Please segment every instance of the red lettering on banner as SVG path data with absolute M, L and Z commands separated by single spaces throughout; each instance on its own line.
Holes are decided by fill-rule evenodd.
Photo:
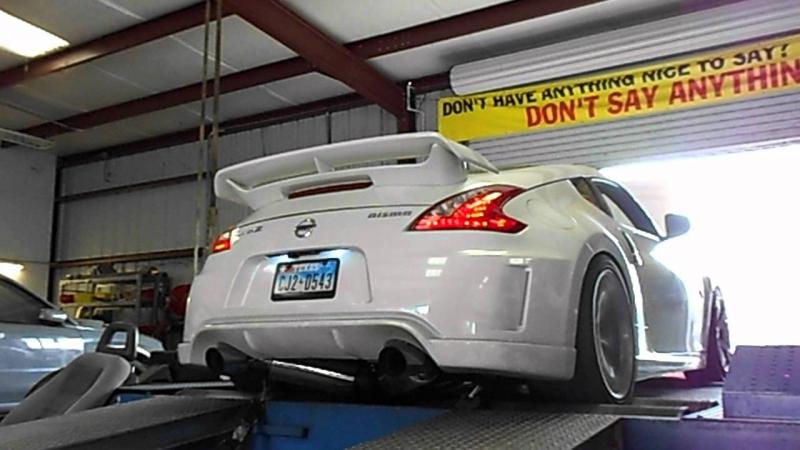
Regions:
M 581 100 L 586 101 L 589 118 L 594 118 L 596 115 L 596 103 L 599 98 L 598 94 L 591 96 L 587 96 Z
M 757 68 L 747 68 L 747 80 L 748 90 L 751 91 L 762 89 L 768 89 L 769 87 L 767 68 L 766 66 L 760 66 Z
M 639 99 L 638 90 L 629 90 L 628 93 L 625 105 L 625 112 L 628 112 L 631 108 L 635 108 L 637 110 L 641 110 L 641 103 Z
M 752 92 L 782 87 L 792 82 L 800 85 L 800 59 L 796 59 L 793 65 L 782 61 L 779 68 L 777 63 L 733 70 L 716 75 L 703 76 L 698 79 L 689 79 L 685 81 L 677 81 L 673 83 L 669 100 L 669 104 L 693 102 L 708 99 L 710 87 L 715 97 L 723 97 L 725 93 L 724 88 L 726 81 L 730 80 L 732 94 L 737 95 L 746 92 Z
M 724 74 L 720 74 L 718 77 L 715 75 L 709 75 L 707 79 L 710 81 L 715 97 L 721 97 L 723 94 L 724 78 Z
M 800 84 L 800 59 L 796 59 L 794 62 L 794 68 L 790 63 L 786 62 L 781 62 L 781 70 L 780 68 L 782 86 L 785 86 L 789 84 L 789 78 L 791 77 L 793 83 Z
M 534 106 L 526 107 L 527 127 L 534 127 L 539 124 L 541 120 L 538 107 Z
M 642 91 L 646 101 L 648 109 L 653 109 L 655 102 L 655 98 L 658 87 L 658 85 L 654 85 L 649 91 L 647 87 L 642 87 Z
M 671 105 L 676 103 L 677 100 L 683 103 L 687 102 L 687 94 L 684 89 L 683 82 L 677 81 L 673 83 L 668 103 Z
M 770 78 L 772 86 L 775 87 L 779 86 L 779 74 L 778 65 L 774 63 L 773 63 L 771 64 L 770 65 Z
M 733 78 L 733 90 L 734 94 L 741 94 L 741 76 L 745 71 L 745 69 L 739 69 L 731 71 L 725 73 Z
M 542 107 L 542 113 L 543 119 L 546 124 L 555 124 L 558 120 L 558 109 L 555 103 L 548 103 Z
M 609 106 L 607 110 L 609 114 L 619 114 L 622 110 L 623 106 L 623 102 L 621 101 L 622 93 L 620 92 L 614 92 L 608 95 L 608 100 Z
M 706 77 L 702 76 L 700 80 L 690 79 L 688 81 L 688 95 L 689 101 L 694 101 L 696 97 L 703 99 L 707 99 L 707 90 Z
M 567 103 L 562 101 L 559 105 L 559 110 L 561 121 L 566 121 L 567 117 L 571 121 L 576 120 L 575 107 L 575 102 L 573 98 Z
M 576 107 L 574 98 L 568 102 L 563 101 L 556 103 L 548 103 L 542 106 L 531 106 L 526 108 L 527 126 L 531 128 L 542 124 L 549 125 L 577 120 L 575 109 Z
M 657 90 L 657 85 L 650 88 L 644 87 L 640 90 L 634 89 L 628 90 L 623 103 L 622 99 L 624 93 L 618 92 L 609 93 L 608 100 L 609 105 L 608 110 L 609 114 L 613 114 L 626 113 L 632 110 L 640 111 L 644 108 L 653 108 L 655 101 L 655 97 Z M 645 106 L 642 105 L 644 100 Z

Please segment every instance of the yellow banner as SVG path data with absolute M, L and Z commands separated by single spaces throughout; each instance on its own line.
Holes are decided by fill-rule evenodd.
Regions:
M 438 104 L 438 122 L 440 132 L 451 139 L 462 141 L 546 130 L 562 127 L 593 123 L 701 106 L 787 91 L 800 87 L 800 34 L 731 47 L 670 61 L 573 79 L 563 80 L 468 96 L 441 98 Z

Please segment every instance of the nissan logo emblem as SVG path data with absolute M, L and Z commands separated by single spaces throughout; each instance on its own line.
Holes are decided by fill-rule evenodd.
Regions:
M 294 232 L 296 237 L 301 238 L 305 238 L 310 236 L 313 230 L 316 226 L 316 222 L 313 219 L 309 218 L 300 222 L 295 228 Z

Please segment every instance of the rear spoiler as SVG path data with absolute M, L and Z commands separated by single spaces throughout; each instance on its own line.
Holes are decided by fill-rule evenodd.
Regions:
M 214 181 L 216 195 L 220 198 L 250 206 L 253 210 L 269 203 L 287 198 L 293 190 L 329 183 L 368 181 L 375 185 L 444 185 L 466 181 L 469 166 L 498 174 L 497 168 L 481 155 L 468 147 L 449 140 L 437 133 L 427 132 L 394 135 L 350 141 L 326 145 L 259 158 L 234 165 L 218 171 Z M 412 164 L 398 164 L 397 160 L 423 158 L 423 162 Z M 363 167 L 364 164 L 388 161 L 392 164 Z

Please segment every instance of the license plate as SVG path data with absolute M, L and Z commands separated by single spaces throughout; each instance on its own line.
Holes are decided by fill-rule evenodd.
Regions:
M 334 297 L 337 283 L 339 263 L 338 259 L 317 260 L 283 263 L 278 264 L 272 292 L 272 300 L 280 300 L 321 299 Z

